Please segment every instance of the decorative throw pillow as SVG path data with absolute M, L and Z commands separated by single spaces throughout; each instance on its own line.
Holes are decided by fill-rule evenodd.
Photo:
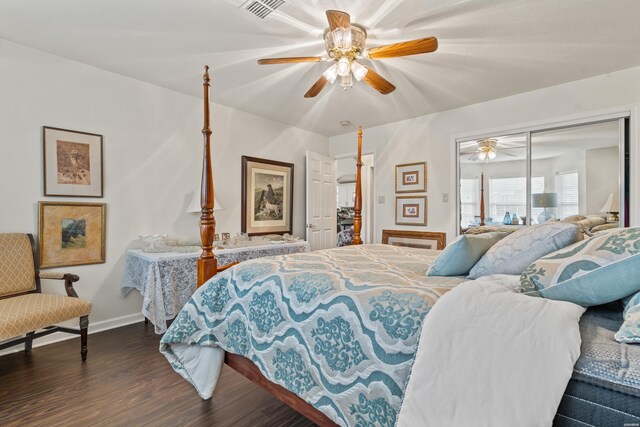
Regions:
M 614 222 L 612 223 L 608 223 L 595 226 L 596 227 L 591 228 L 591 233 L 595 233 L 608 230 L 619 228 L 619 224 L 618 222 Z
M 626 301 L 625 308 L 623 312 L 624 322 L 618 331 L 615 335 L 615 339 L 619 342 L 628 343 L 632 344 L 636 343 L 640 344 L 640 291 Z
M 572 223 L 555 221 L 522 228 L 502 239 L 488 250 L 470 271 L 468 278 L 472 279 L 491 274 L 505 274 L 520 275 L 529 264 L 541 257 L 571 244 L 581 239 L 582 235 L 578 226 Z
M 461 235 L 441 252 L 427 272 L 427 276 L 458 276 L 467 275 L 469 271 L 491 246 L 509 234 L 505 232 L 491 232 L 475 235 Z
M 537 291 L 540 296 L 551 299 L 567 301 L 585 306 L 600 305 L 628 296 L 640 289 L 640 228 L 623 228 L 598 235 L 546 256 L 532 263 L 521 276 L 521 290 L 525 292 Z

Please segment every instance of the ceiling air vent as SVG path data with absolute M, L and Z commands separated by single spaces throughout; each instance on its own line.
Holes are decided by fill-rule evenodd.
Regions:
M 286 2 L 283 0 L 250 0 L 245 2 L 242 6 L 243 8 L 256 16 L 262 20 Z

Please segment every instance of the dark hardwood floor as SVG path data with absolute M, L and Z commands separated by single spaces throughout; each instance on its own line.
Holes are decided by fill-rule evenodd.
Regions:
M 30 355 L 21 352 L 0 356 L 0 426 L 201 426 L 205 425 L 224 426 L 312 426 L 312 423 L 225 365 L 213 398 L 207 401 L 201 400 L 194 388 L 173 371 L 165 358 L 158 350 L 160 336 L 154 334 L 153 325 L 140 323 L 95 334 L 89 335 L 89 352 L 87 361 L 82 364 L 79 351 L 80 345 L 78 338 L 33 349 Z

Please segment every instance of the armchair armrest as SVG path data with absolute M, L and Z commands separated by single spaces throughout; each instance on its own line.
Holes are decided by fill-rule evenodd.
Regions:
M 78 298 L 78 296 L 73 287 L 73 283 L 79 281 L 79 276 L 74 274 L 48 271 L 50 272 L 44 272 L 38 271 L 37 274 L 40 279 L 65 280 L 65 290 L 68 296 Z

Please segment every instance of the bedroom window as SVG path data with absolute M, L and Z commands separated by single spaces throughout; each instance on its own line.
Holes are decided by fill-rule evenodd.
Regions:
M 577 171 L 572 171 L 570 172 L 557 172 L 555 179 L 556 191 L 558 195 L 558 217 L 562 218 L 573 215 L 579 214 L 579 176 Z
M 508 211 L 512 216 L 515 212 L 519 219 L 526 215 L 527 202 L 526 177 L 493 178 L 489 178 L 489 197 L 490 215 L 494 222 L 501 222 Z M 544 177 L 531 177 L 532 193 L 543 192 L 544 188 Z M 532 212 L 533 218 L 543 210 L 533 208 Z
M 460 185 L 461 209 L 461 223 L 468 225 L 475 223 L 475 216 L 479 215 L 479 182 L 478 178 L 460 178 Z

